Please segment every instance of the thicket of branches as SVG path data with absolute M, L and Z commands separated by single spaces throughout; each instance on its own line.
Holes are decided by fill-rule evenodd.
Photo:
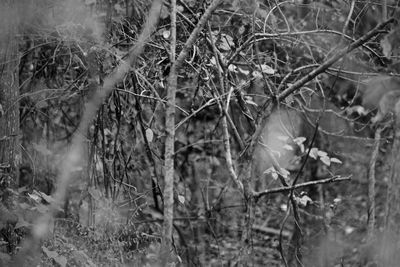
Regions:
M 397 153 L 400 147 L 397 132 L 399 86 L 398 7 L 397 1 L 228 1 L 94 0 L 6 2 L 1 6 L 3 21 L 0 57 L 1 71 L 0 122 L 7 127 L 0 131 L 0 179 L 2 203 L 0 207 L 0 265 L 29 266 L 35 264 L 68 266 L 181 264 L 187 266 L 255 265 L 260 266 L 328 266 L 338 264 L 345 266 L 365 265 L 375 262 L 388 266 L 397 261 L 396 221 L 398 193 Z

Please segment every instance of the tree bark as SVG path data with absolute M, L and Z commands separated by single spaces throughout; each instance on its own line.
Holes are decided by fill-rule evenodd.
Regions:
M 164 166 L 165 170 L 164 183 L 164 214 L 163 233 L 161 257 L 162 263 L 165 267 L 169 259 L 172 247 L 173 216 L 173 211 L 174 201 L 173 197 L 174 181 L 174 152 L 175 130 L 175 103 L 177 84 L 176 66 L 175 62 L 176 58 L 176 0 L 171 0 L 171 33 L 170 56 L 171 67 L 168 82 L 168 89 L 167 98 L 168 104 L 166 112 L 166 124 L 165 159 Z
M 9 185 L 17 186 L 19 181 L 20 145 L 19 130 L 19 107 L 18 98 L 19 94 L 18 69 L 19 62 L 18 57 L 18 44 L 16 39 L 17 23 L 16 9 L 13 1 L 5 1 L 0 7 L 2 10 L 0 13 L 0 98 L 0 176 L 10 178 L 7 180 L 13 182 Z
M 385 230 L 382 244 L 379 251 L 379 262 L 384 266 L 396 266 L 400 259 L 400 255 L 398 253 L 400 246 L 398 239 L 400 235 L 400 193 L 400 116 L 400 102 L 397 102 L 395 109 L 396 117 L 395 115 L 394 132 L 394 141 L 391 153 L 391 163 L 390 178 L 388 182 L 387 195 L 385 210 Z

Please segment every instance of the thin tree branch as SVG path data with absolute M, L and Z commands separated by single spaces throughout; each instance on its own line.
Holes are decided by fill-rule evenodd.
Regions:
M 222 120 L 223 140 L 225 151 L 225 158 L 230 176 L 231 179 L 239 189 L 243 192 L 243 185 L 239 179 L 234 168 L 232 159 L 228 127 L 227 118 L 228 100 L 225 109 L 219 100 L 219 105 L 222 115 Z M 216 63 L 216 67 L 218 72 L 218 76 L 219 84 L 222 91 L 225 88 L 224 79 L 220 62 L 213 38 L 210 25 L 208 25 L 208 29 Z
M 337 61 L 344 56 L 356 48 L 367 42 L 381 30 L 391 23 L 395 22 L 395 18 L 392 18 L 378 25 L 373 29 L 357 40 L 343 49 L 342 49 L 335 55 L 330 58 L 317 68 L 312 71 L 308 74 L 296 82 L 291 86 L 282 92 L 278 97 L 278 101 L 282 100 L 297 90 L 320 74 L 322 73 Z
M 214 0 L 206 10 L 203 15 L 200 19 L 195 29 L 194 29 L 189 37 L 186 42 L 176 61 L 176 67 L 178 70 L 181 64 L 182 64 L 193 44 L 196 41 L 199 34 L 204 27 L 206 23 L 210 17 L 212 13 L 218 6 L 221 2 L 223 0 Z
M 338 35 L 350 41 L 355 42 L 353 38 L 339 31 L 332 30 L 326 29 L 318 29 L 314 30 L 304 31 L 289 32 L 267 33 L 256 33 L 248 38 L 244 43 L 240 46 L 228 57 L 227 64 L 231 64 L 238 54 L 249 45 L 250 45 L 254 42 L 259 42 L 265 40 L 284 37 L 293 36 L 298 36 L 314 34 L 320 34 L 322 33 Z M 363 43 L 361 46 L 362 47 L 379 58 L 379 56 L 374 50 Z
M 376 191 L 375 190 L 376 181 L 375 174 L 376 162 L 378 157 L 381 138 L 382 128 L 378 127 L 375 132 L 375 139 L 374 146 L 369 166 L 368 183 L 368 226 L 367 233 L 368 241 L 372 241 L 374 237 L 375 227 L 375 198 Z
M 339 176 L 335 176 L 330 178 L 325 179 L 312 181 L 298 184 L 288 187 L 281 187 L 270 189 L 265 190 L 260 192 L 254 192 L 253 196 L 256 200 L 257 201 L 262 197 L 270 194 L 277 193 L 283 193 L 291 190 L 296 189 L 312 186 L 320 184 L 324 184 L 336 182 L 347 181 L 351 179 L 351 176 L 347 176 L 343 177 Z
M 165 171 L 164 180 L 164 191 L 163 195 L 164 199 L 164 207 L 163 212 L 164 216 L 162 241 L 161 250 L 161 263 L 167 267 L 172 245 L 173 218 L 174 202 L 173 196 L 174 184 L 174 153 L 175 131 L 175 108 L 177 84 L 176 61 L 176 15 L 177 9 L 176 4 L 176 0 L 171 0 L 171 12 L 170 16 L 171 20 L 171 26 L 170 30 L 171 34 L 170 49 L 170 58 L 171 66 L 169 74 L 168 83 L 167 99 L 168 103 L 166 113 L 166 118 L 165 129 L 166 133 L 165 150 L 164 173 Z

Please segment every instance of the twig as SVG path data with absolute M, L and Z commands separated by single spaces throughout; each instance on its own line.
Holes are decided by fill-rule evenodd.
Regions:
M 227 61 L 228 65 L 232 63 L 235 57 L 246 47 L 254 42 L 259 42 L 268 39 L 280 38 L 290 36 L 301 36 L 311 34 L 315 34 L 324 33 L 338 35 L 350 41 L 355 42 L 353 38 L 338 31 L 326 29 L 315 29 L 317 30 L 303 31 L 289 32 L 267 33 L 256 33 L 250 37 L 230 55 Z M 361 46 L 365 49 L 379 58 L 379 55 L 371 48 L 367 46 L 363 43 Z
M 370 161 L 369 167 L 370 166 L 368 178 L 368 227 L 367 234 L 369 242 L 374 238 L 375 222 L 375 193 L 376 195 L 375 188 L 376 180 L 375 175 L 375 171 L 376 163 L 379 152 L 380 143 L 382 130 L 384 130 L 380 127 L 378 127 L 375 132 L 375 138 L 374 147 Z
M 231 152 L 228 127 L 227 118 L 227 113 L 228 103 L 225 110 L 220 100 L 219 105 L 222 115 L 223 140 L 225 151 L 225 158 L 230 177 L 237 187 L 243 192 L 243 185 L 239 179 L 234 169 Z M 217 49 L 213 40 L 213 38 L 210 25 L 208 25 L 208 29 L 213 50 L 218 72 L 218 80 L 222 91 L 225 87 L 221 64 L 218 55 Z
M 289 191 L 295 189 L 307 187 L 319 184 L 324 184 L 336 182 L 347 181 L 351 179 L 351 176 L 347 176 L 343 177 L 339 176 L 335 176 L 330 178 L 325 179 L 312 181 L 298 184 L 294 185 L 296 186 L 284 187 L 279 187 L 271 189 L 269 189 L 259 192 L 255 192 L 253 196 L 257 202 L 261 197 L 271 194 L 276 193 L 281 193 Z
M 165 172 L 164 181 L 165 179 L 164 192 L 164 212 L 163 235 L 161 250 L 161 261 L 165 266 L 168 261 L 173 238 L 172 234 L 173 224 L 173 211 L 174 201 L 173 197 L 174 181 L 174 153 L 175 131 L 175 108 L 177 84 L 177 75 L 176 71 L 181 67 L 190 49 L 213 12 L 218 5 L 220 4 L 221 0 L 214 0 L 208 7 L 200 19 L 196 27 L 192 32 L 186 42 L 182 50 L 176 59 L 176 13 L 177 11 L 176 0 L 171 0 L 171 30 L 170 57 L 171 67 L 168 80 L 168 87 L 167 98 L 168 104 L 166 112 L 166 118 L 165 129 L 166 133 L 165 150 L 165 159 L 164 164 Z
M 256 231 L 261 232 L 265 234 L 269 234 L 278 235 L 280 234 L 280 230 L 269 227 L 265 227 L 260 225 L 253 225 L 252 228 L 253 231 Z M 288 231 L 282 231 L 282 236 L 286 237 L 284 238 L 289 238 L 290 236 L 290 232 Z
M 203 15 L 200 19 L 195 29 L 194 29 L 189 37 L 186 42 L 177 59 L 176 60 L 176 67 L 179 68 L 181 64 L 182 64 L 193 44 L 196 41 L 199 34 L 201 30 L 205 25 L 212 13 L 218 6 L 221 2 L 221 0 L 214 0 L 206 10 Z
M 396 19 L 392 18 L 378 25 L 373 29 L 357 40 L 346 47 L 346 48 L 342 49 L 335 55 L 330 58 L 317 68 L 312 71 L 296 82 L 291 86 L 285 90 L 278 96 L 278 100 L 282 100 L 297 90 L 320 74 L 322 73 L 337 61 L 344 56 L 356 48 L 367 42 L 369 40 L 381 30 L 389 24 L 395 22 Z

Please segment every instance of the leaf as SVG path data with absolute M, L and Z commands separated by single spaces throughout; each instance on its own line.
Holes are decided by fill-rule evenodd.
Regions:
M 358 105 L 354 105 L 356 106 L 349 107 L 345 110 L 348 110 L 348 114 L 350 114 L 354 112 L 358 114 L 358 115 L 362 115 L 364 116 L 368 114 L 369 112 L 365 107 Z
M 287 204 L 281 204 L 280 207 L 282 211 L 287 211 L 288 207 Z
M 222 50 L 229 51 L 231 50 L 231 47 L 234 47 L 234 42 L 232 37 L 226 34 L 222 34 L 221 37 L 220 44 L 219 42 L 218 48 Z
M 338 204 L 343 200 L 339 198 L 335 198 L 333 201 L 335 205 L 336 204 L 337 205 Z
M 278 177 L 278 175 L 280 175 L 286 179 L 287 179 L 290 174 L 291 173 L 287 170 L 283 168 L 280 168 L 278 172 L 274 167 L 271 167 L 264 171 L 264 174 L 271 174 L 271 175 L 275 181 Z
M 280 175 L 286 179 L 287 179 L 290 174 L 291 173 L 287 170 L 283 168 L 280 168 L 279 173 Z
M 237 66 L 232 64 L 231 63 L 228 67 L 228 70 L 231 72 L 237 73 L 238 71 L 237 70 Z
M 348 235 L 352 233 L 353 231 L 354 233 L 355 228 L 351 226 L 346 226 L 345 229 L 345 234 Z
M 88 189 L 88 193 L 94 198 L 92 199 L 99 200 L 100 200 L 102 196 L 102 193 L 99 191 L 101 190 L 99 190 L 92 186 L 93 187 L 89 187 Z
M 316 147 L 312 148 L 311 149 L 309 155 L 310 157 L 316 160 L 318 157 L 318 148 L 314 148 Z
M 286 143 L 283 147 L 285 150 L 292 151 L 294 150 L 292 146 L 287 144 Z
M 305 207 L 309 204 L 307 203 L 312 203 L 312 199 L 309 196 L 305 195 L 301 197 L 295 197 L 296 202 L 300 205 L 300 206 Z
M 41 197 L 33 192 L 32 194 L 28 193 L 27 195 L 33 200 L 38 203 L 40 202 L 41 198 Z
M 261 67 L 261 72 L 267 74 L 271 75 L 275 74 L 275 70 L 269 66 L 264 64 L 262 64 Z
M 272 178 L 275 180 L 279 179 L 278 178 L 278 174 L 274 167 L 271 167 L 264 171 L 264 174 L 271 174 Z
M 381 43 L 382 51 L 385 57 L 389 58 L 391 56 L 392 52 L 392 45 L 388 37 L 389 36 L 385 36 L 381 41 Z
M 221 162 L 220 161 L 217 157 L 213 156 L 210 157 L 210 162 L 212 166 L 221 166 Z
M 52 204 L 56 204 L 56 203 L 55 199 L 51 196 L 48 195 L 42 192 L 38 192 L 40 195 L 47 203 Z
M 251 97 L 246 97 L 245 100 L 246 103 L 257 107 L 258 106 L 257 103 L 254 102 Z
M 269 174 L 275 172 L 276 172 L 274 168 L 272 167 L 270 167 L 264 171 L 264 174 Z
M 250 71 L 248 70 L 246 70 L 242 68 L 238 67 L 239 72 L 245 75 L 249 75 L 250 73 Z
M 118 3 L 117 2 L 114 6 L 114 10 L 118 13 L 116 14 L 123 14 L 125 11 L 124 7 L 123 9 L 122 6 Z
M 294 138 L 293 141 L 295 143 L 298 145 L 299 145 L 303 144 L 306 140 L 306 138 L 304 137 L 296 137 L 298 138 Z
M 330 161 L 333 163 L 342 164 L 342 161 L 336 158 L 330 158 Z
M 184 7 L 180 5 L 177 5 L 177 11 L 182 13 L 183 11 L 184 13 Z
M 300 150 L 303 154 L 305 150 L 305 148 L 304 144 L 300 144 L 299 146 L 300 148 Z
M 292 105 L 295 101 L 295 99 L 293 95 L 289 95 L 289 96 L 285 98 L 285 103 L 288 105 Z
M 324 157 L 320 157 L 320 159 L 325 165 L 330 166 L 331 162 L 330 158 L 326 156 L 322 156 Z
M 185 202 L 185 197 L 182 195 L 178 195 L 178 199 L 181 204 L 184 204 Z
M 164 30 L 162 33 L 163 38 L 165 39 L 169 39 L 170 35 L 170 31 L 168 30 Z
M 145 131 L 147 141 L 150 143 L 153 141 L 154 134 L 152 130 L 149 128 Z
M 327 157 L 328 153 L 327 155 L 327 152 L 319 150 L 318 153 L 317 151 L 318 156 L 323 157 Z
M 216 61 L 215 57 L 212 57 L 210 60 L 210 62 L 212 66 L 216 66 Z
M 277 139 L 281 141 L 285 142 L 290 138 L 287 136 L 278 136 Z
M 164 5 L 163 5 L 161 10 L 160 17 L 161 19 L 165 19 L 169 18 L 170 15 L 169 8 Z

